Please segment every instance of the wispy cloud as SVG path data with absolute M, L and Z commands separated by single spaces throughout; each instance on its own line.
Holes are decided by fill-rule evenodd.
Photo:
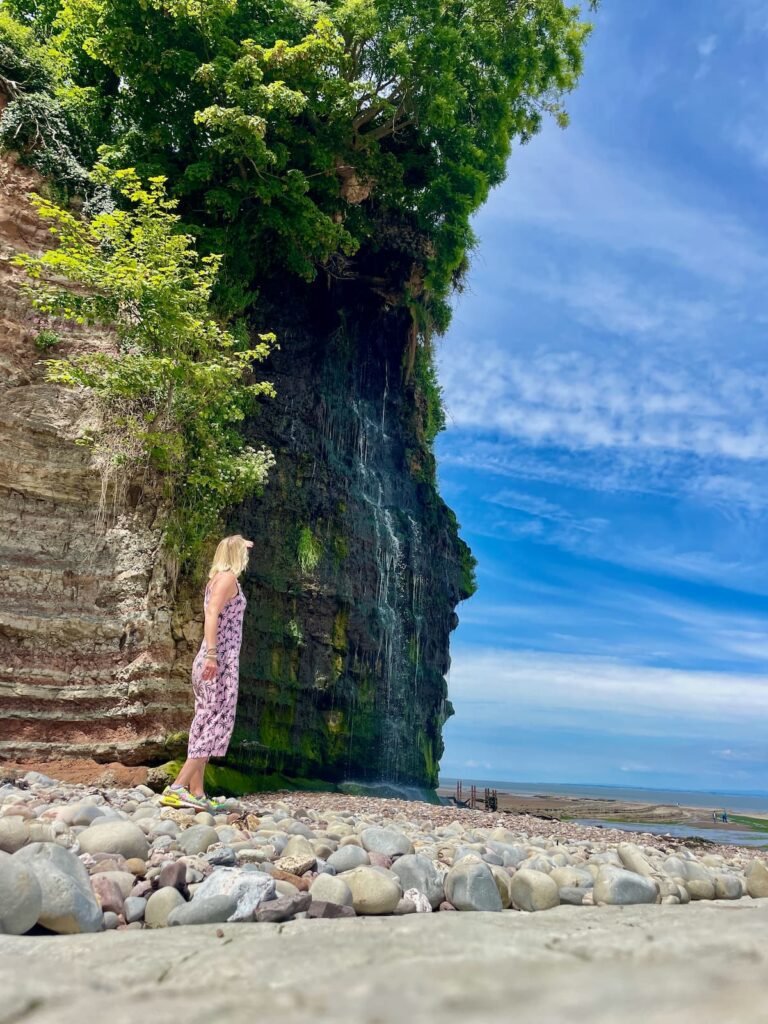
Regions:
M 702 58 L 708 58 L 716 51 L 718 40 L 716 34 L 711 34 L 698 42 L 697 47 L 697 51 Z
M 613 253 L 646 253 L 674 268 L 709 279 L 725 287 L 736 287 L 756 277 L 764 282 L 768 273 L 768 257 L 763 241 L 714 194 L 699 197 L 698 202 L 684 193 L 679 184 L 663 175 L 657 167 L 632 165 L 617 151 L 602 150 L 575 127 L 563 134 L 550 129 L 529 146 L 525 159 L 511 162 L 509 187 L 495 193 L 479 221 L 481 237 L 506 225 L 528 225 L 547 230 L 550 234 L 574 238 Z
M 508 274 L 508 283 L 518 291 L 540 296 L 550 301 L 562 304 L 577 322 L 615 335 L 645 339 L 652 336 L 657 340 L 690 339 L 708 331 L 716 318 L 724 312 L 722 307 L 703 297 L 686 297 L 676 293 L 670 282 L 658 282 L 650 285 L 627 271 L 619 272 L 615 267 L 565 268 L 548 263 L 534 274 L 527 270 L 516 275 Z
M 650 353 L 635 359 L 632 367 L 626 359 L 572 351 L 537 350 L 525 358 L 511 354 L 494 342 L 453 352 L 442 368 L 450 420 L 457 426 L 486 432 L 495 430 L 533 446 L 553 445 L 571 449 L 647 449 L 744 460 L 768 460 L 768 421 L 765 410 L 768 393 L 768 370 L 756 365 L 751 374 L 739 368 L 713 364 L 673 362 Z
M 686 735 L 716 735 L 722 727 L 735 725 L 744 730 L 745 740 L 760 734 L 768 711 L 768 675 L 683 670 L 629 664 L 613 659 L 494 649 L 464 649 L 454 660 L 450 681 L 450 697 L 476 722 L 529 724 L 548 719 L 552 725 L 576 727 L 598 715 L 601 730 L 637 735 L 675 735 L 685 725 Z

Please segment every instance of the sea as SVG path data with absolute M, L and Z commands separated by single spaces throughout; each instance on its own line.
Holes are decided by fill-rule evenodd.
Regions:
M 733 813 L 744 813 L 768 814 L 768 791 L 730 792 L 715 790 L 690 791 L 686 790 L 621 787 L 604 785 L 561 784 L 542 782 L 533 783 L 493 780 L 481 780 L 462 778 L 465 798 L 472 783 L 482 792 L 485 787 L 516 795 L 540 795 L 612 800 L 640 803 L 666 804 L 727 810 Z M 454 788 L 457 780 L 453 777 L 440 778 L 440 788 Z
M 577 784 L 527 783 L 511 781 L 462 779 L 464 798 L 468 796 L 469 788 L 473 783 L 481 793 L 486 787 L 510 794 L 524 796 L 557 796 L 651 804 L 680 805 L 686 807 L 698 807 L 740 814 L 768 814 L 768 791 L 732 792 L 713 790 L 701 791 Z M 614 822 L 594 818 L 590 819 L 573 819 L 576 824 L 595 825 L 651 834 L 681 837 L 703 836 L 711 842 L 724 844 L 761 847 L 768 845 L 768 834 L 733 830 L 726 827 L 699 829 L 694 826 L 639 822 Z M 456 784 L 456 778 L 446 777 L 440 779 L 440 787 L 454 789 Z

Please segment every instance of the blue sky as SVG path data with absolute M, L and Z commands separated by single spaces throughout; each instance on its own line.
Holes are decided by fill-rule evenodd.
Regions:
M 768 186 L 768 0 L 605 0 L 595 19 L 583 80 L 568 102 L 572 125 L 563 132 L 551 124 L 533 142 L 512 152 L 508 177 L 475 220 L 479 246 L 449 334 L 438 345 L 449 425 L 438 441 L 441 487 L 479 561 L 479 593 L 458 608 L 461 623 L 453 638 L 449 690 L 457 712 L 445 729 L 444 776 L 729 790 L 768 790 Z

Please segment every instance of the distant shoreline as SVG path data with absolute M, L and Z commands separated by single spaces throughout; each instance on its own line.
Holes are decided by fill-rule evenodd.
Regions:
M 504 784 L 496 783 L 498 802 L 498 813 L 528 814 L 560 821 L 594 819 L 621 827 L 621 823 L 660 825 L 682 825 L 704 831 L 727 828 L 732 831 L 755 832 L 768 832 L 768 810 L 746 812 L 746 808 L 732 809 L 724 793 L 725 803 L 718 803 L 715 793 L 710 806 L 693 806 L 681 802 L 623 799 L 618 796 L 566 795 L 559 793 L 548 793 L 544 790 L 528 793 L 515 792 L 515 783 L 508 784 L 513 788 L 506 790 L 500 787 Z M 455 782 L 447 781 L 436 789 L 440 798 L 449 798 L 455 795 Z M 720 820 L 713 820 L 713 813 L 721 815 L 724 809 L 728 814 L 727 826 Z M 463 781 L 463 799 L 469 799 L 471 781 Z M 476 782 L 481 807 L 485 787 Z M 690 796 L 689 792 L 681 791 L 681 795 Z M 658 791 L 667 796 L 671 791 Z M 657 791 L 648 790 L 649 796 Z M 600 787 L 583 787 L 595 789 Z

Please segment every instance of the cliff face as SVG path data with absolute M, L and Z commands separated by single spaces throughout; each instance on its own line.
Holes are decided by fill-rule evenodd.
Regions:
M 82 755 L 137 764 L 162 753 L 166 735 L 186 726 L 190 701 L 184 666 L 200 627 L 193 623 L 184 629 L 169 600 L 168 581 L 158 554 L 157 503 L 147 491 L 130 492 L 127 505 L 106 531 L 98 526 L 100 480 L 91 463 L 90 451 L 74 442 L 94 420 L 81 394 L 44 382 L 44 354 L 34 346 L 40 325 L 20 289 L 21 273 L 8 262 L 16 251 L 40 251 L 50 239 L 27 199 L 28 192 L 41 186 L 40 178 L 6 158 L 0 159 L 0 758 L 14 758 Z M 109 336 L 84 330 L 55 347 L 55 355 L 111 345 Z
M 336 780 L 378 780 L 425 785 L 436 783 L 442 723 L 452 710 L 445 696 L 449 633 L 457 621 L 453 608 L 466 589 L 466 552 L 456 535 L 455 521 L 430 484 L 433 459 L 420 441 L 414 397 L 401 372 L 408 325 L 403 313 L 366 310 L 317 288 L 264 314 L 263 328 L 277 331 L 281 346 L 266 369 L 278 392 L 248 427 L 256 442 L 270 445 L 278 458 L 264 495 L 233 514 L 231 525 L 257 543 L 244 584 L 248 596 L 237 728 L 228 761 L 251 772 Z M 159 548 L 158 501 L 147 483 L 129 490 L 127 504 L 105 530 L 98 522 L 100 482 L 87 449 L 75 443 L 85 427 L 96 425 L 83 395 L 45 382 L 43 356 L 34 343 L 40 327 L 20 289 L 21 274 L 8 263 L 14 251 L 42 249 L 49 237 L 25 197 L 41 184 L 36 176 L 5 159 L 0 168 L 0 759 L 86 756 L 132 764 L 163 760 L 179 750 L 178 734 L 187 730 L 191 709 L 189 666 L 201 633 L 201 600 L 172 599 Z M 84 330 L 55 347 L 54 355 L 111 345 L 109 336 Z
M 305 310 L 294 299 L 289 318 L 266 324 L 278 332 L 281 348 L 264 374 L 274 381 L 278 395 L 252 425 L 253 435 L 272 446 L 278 460 L 263 498 L 233 517 L 233 526 L 256 541 L 244 586 L 249 601 L 241 666 L 241 696 L 231 761 L 262 772 L 331 779 L 378 780 L 434 786 L 442 749 L 441 726 L 452 710 L 446 696 L 449 632 L 458 623 L 453 609 L 462 595 L 462 554 L 469 554 L 456 536 L 455 520 L 429 482 L 431 456 L 420 447 L 415 434 L 413 396 L 403 382 L 402 359 L 407 327 L 402 312 L 360 315 L 324 324 L 325 311 Z

